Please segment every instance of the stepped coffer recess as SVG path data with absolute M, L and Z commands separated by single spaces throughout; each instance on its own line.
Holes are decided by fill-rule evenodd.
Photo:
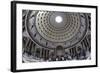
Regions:
M 61 61 L 78 60 L 87 60 L 91 59 L 91 15 L 90 13 L 72 12 L 68 12 L 54 11 L 36 10 L 22 10 L 22 40 L 23 38 L 22 46 L 23 44 L 22 53 L 22 61 L 23 63 L 30 62 L 34 62 L 57 61 Z

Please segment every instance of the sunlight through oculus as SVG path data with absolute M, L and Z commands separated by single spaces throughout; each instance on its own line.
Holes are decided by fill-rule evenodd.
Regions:
M 61 16 L 57 16 L 55 19 L 55 20 L 57 23 L 61 23 L 63 20 L 63 19 Z

